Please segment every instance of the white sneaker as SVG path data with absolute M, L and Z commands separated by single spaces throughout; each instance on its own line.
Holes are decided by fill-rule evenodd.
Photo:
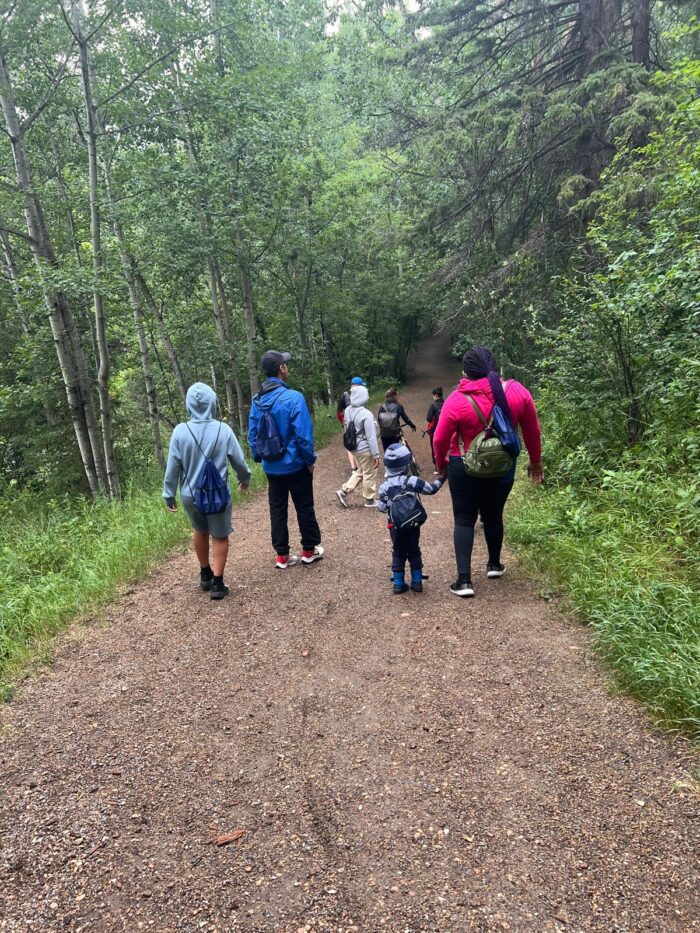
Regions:
M 458 577 L 457 581 L 449 587 L 451 593 L 460 597 L 473 597 L 475 593 L 472 583 L 468 580 L 463 580 Z
M 323 558 L 324 553 L 324 549 L 320 544 L 311 552 L 303 551 L 301 557 L 301 562 L 305 564 L 310 564 Z
M 336 490 L 336 494 L 341 504 L 344 508 L 348 507 L 347 501 L 346 494 L 342 489 Z
M 299 561 L 298 555 L 288 555 L 284 556 L 278 555 L 275 564 L 276 569 L 283 570 L 296 565 Z
M 365 500 L 364 507 L 367 508 L 378 508 L 378 504 L 377 500 Z

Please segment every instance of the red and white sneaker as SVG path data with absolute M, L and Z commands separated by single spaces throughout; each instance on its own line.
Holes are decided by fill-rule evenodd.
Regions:
M 301 557 L 301 562 L 305 564 L 310 564 L 323 558 L 324 552 L 324 548 L 320 545 L 311 550 L 303 550 Z
M 275 568 L 282 570 L 286 569 L 295 565 L 299 562 L 299 558 L 294 555 L 277 555 L 275 563 Z

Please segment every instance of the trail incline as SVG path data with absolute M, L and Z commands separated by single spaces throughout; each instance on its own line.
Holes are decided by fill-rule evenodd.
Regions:
M 388 537 L 381 515 L 358 506 L 342 511 L 333 493 L 348 471 L 339 439 L 320 454 L 315 491 L 327 557 L 317 565 L 274 571 L 266 498 L 259 495 L 235 514 L 228 599 L 216 605 L 197 590 L 192 554 L 177 554 L 111 606 L 107 626 L 94 626 L 83 639 L 66 639 L 53 666 L 26 682 L 2 714 L 5 727 L 0 747 L 0 930 L 464 931 L 517 930 L 684 931 L 700 929 L 698 800 L 691 788 L 689 746 L 656 735 L 635 703 L 611 694 L 605 672 L 590 658 L 586 632 L 537 596 L 537 585 L 520 576 L 510 554 L 505 578 L 487 582 L 481 532 L 475 557 L 475 600 L 458 600 L 447 591 L 453 572 L 450 501 L 447 489 L 425 502 L 431 515 L 422 538 L 428 580 L 423 594 L 390 595 Z M 420 425 L 434 384 L 453 385 L 458 373 L 437 338 L 425 345 L 402 401 Z M 430 467 L 427 443 L 409 435 L 427 473 Z M 217 847 L 215 837 L 242 829 L 240 840 Z

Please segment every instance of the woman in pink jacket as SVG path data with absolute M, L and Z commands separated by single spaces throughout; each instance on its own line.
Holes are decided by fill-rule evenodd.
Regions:
M 520 427 L 530 459 L 528 473 L 534 483 L 539 485 L 543 476 L 540 427 L 534 401 L 529 391 L 517 381 L 500 382 L 494 357 L 487 348 L 475 347 L 463 356 L 463 378 L 444 403 L 433 440 L 436 467 L 443 479 L 448 478 L 452 500 L 454 519 L 454 542 L 458 577 L 449 590 L 460 597 L 474 596 L 471 575 L 471 559 L 475 526 L 478 514 L 482 517 L 488 552 L 487 578 L 501 577 L 506 571 L 500 559 L 503 536 L 503 511 L 514 481 L 515 465 L 507 476 L 496 478 L 474 477 L 466 473 L 457 440 L 458 431 L 465 451 L 484 427 L 466 396 L 471 396 L 488 421 L 494 405 L 498 403 L 515 428 Z

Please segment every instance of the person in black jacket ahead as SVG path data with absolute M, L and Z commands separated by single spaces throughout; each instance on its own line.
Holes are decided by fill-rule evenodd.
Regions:
M 444 403 L 443 390 L 441 386 L 432 389 L 432 396 L 433 400 L 427 412 L 426 419 L 426 427 L 425 432 L 429 438 L 431 449 L 432 462 L 435 466 L 435 457 L 433 447 L 433 437 L 436 430 L 440 412 Z
M 378 420 L 381 441 L 385 452 L 392 443 L 397 443 L 402 434 L 401 429 L 402 424 L 408 425 L 415 433 L 417 427 L 411 420 L 398 400 L 398 393 L 396 388 L 392 387 L 385 394 L 385 400 L 380 407 L 378 413 Z

